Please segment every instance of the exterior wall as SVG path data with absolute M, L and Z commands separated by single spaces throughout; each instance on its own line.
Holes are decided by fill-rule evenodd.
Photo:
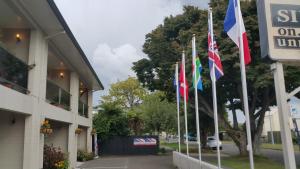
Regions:
M 58 70 L 48 71 L 48 44 L 50 39 L 44 38 L 47 36 L 43 32 L 37 29 L 30 30 L 10 29 L 6 29 L 0 28 L 0 45 L 7 49 L 11 53 L 32 67 L 28 72 L 28 89 L 30 93 L 26 95 L 0 85 L 0 152 L 7 152 L 0 154 L 0 168 L 15 169 L 39 169 L 43 167 L 43 150 L 44 144 L 52 144 L 60 148 L 65 152 L 69 154 L 71 168 L 75 168 L 77 151 L 77 140 L 81 140 L 80 147 L 86 147 L 87 151 L 92 152 L 91 148 L 92 144 L 90 132 L 92 128 L 92 91 L 87 95 L 89 108 L 89 118 L 78 117 L 79 80 L 78 75 L 74 72 L 65 72 L 64 79 L 59 79 L 59 74 Z M 54 81 L 72 95 L 71 100 L 70 111 L 51 105 L 46 102 L 46 93 L 47 71 L 50 79 Z M 41 122 L 45 119 L 61 124 L 53 128 L 54 133 L 46 137 L 40 133 Z M 87 128 L 78 139 L 75 130 L 79 125 Z M 14 114 L 16 118 L 16 123 L 12 125 L 7 123 Z M 22 41 L 16 44 L 16 33 L 20 34 Z M 16 115 L 17 112 L 24 115 Z
M 48 70 L 47 77 L 47 79 L 51 81 L 52 82 L 53 82 L 63 89 L 68 92 L 70 92 L 70 73 L 68 71 L 64 70 L 63 70 L 51 69 L 53 70 Z M 62 79 L 59 75 L 61 71 L 62 72 L 64 73 L 64 77 Z
M 22 169 L 23 167 L 23 160 L 24 142 L 24 122 L 25 116 L 9 112 L 0 111 L 1 115 L 0 122 L 0 149 L 2 153 L 0 153 L 0 164 L 1 168 L 10 169 Z M 14 121 L 13 123 L 13 119 L 15 119 Z
M 78 145 L 77 143 L 78 150 L 87 151 L 87 128 L 83 128 L 83 131 L 77 136 L 78 138 L 78 143 L 77 141 Z
M 34 64 L 36 65 L 33 69 L 29 71 L 28 78 L 28 89 L 33 99 L 32 114 L 33 115 L 26 117 L 25 122 L 24 150 L 23 169 L 33 169 L 42 168 L 43 154 L 44 137 L 40 133 L 40 125 L 43 119 L 44 119 L 42 110 L 43 108 L 41 103 L 45 102 L 46 88 L 47 63 L 48 47 L 48 43 L 41 32 L 37 30 L 32 30 L 31 33 L 29 53 L 28 64 Z
M 218 167 L 203 161 L 200 163 L 198 159 L 192 157 L 188 157 L 187 155 L 179 153 L 174 151 L 173 154 L 173 162 L 174 166 L 175 166 L 180 169 L 200 169 L 198 168 L 207 169 L 218 169 Z M 200 165 L 202 166 L 200 168 L 199 164 Z
M 0 98 L 1 98 L 0 104 L 0 108 L 3 109 L 21 113 L 28 114 L 28 115 L 32 114 L 33 110 L 33 105 L 34 99 L 33 97 L 29 95 L 25 95 L 19 92 L 0 85 Z M 0 113 L 0 119 L 1 117 L 1 111 Z M 6 99 L 1 99 L 3 98 L 5 98 Z
M 30 30 L 24 29 L 19 29 L 3 28 L 1 29 L 0 27 L 0 46 L 7 50 L 16 57 L 23 61 L 25 63 L 29 62 L 28 61 L 29 50 L 30 34 Z M 16 34 L 19 34 L 21 38 L 21 41 L 19 42 L 16 41 Z
M 271 126 L 273 131 L 280 131 L 280 127 L 279 118 L 278 109 L 274 107 L 270 109 L 272 110 L 267 112 L 266 111 L 266 115 L 264 121 L 265 122 L 264 125 L 262 135 L 265 136 L 267 135 L 267 132 L 271 131 Z M 292 119 L 290 116 L 289 121 L 289 125 L 291 130 L 295 129 L 294 128 L 294 125 L 292 121 Z M 300 119 L 297 119 L 298 129 L 300 126 Z M 270 126 L 270 121 L 272 125 Z
M 53 133 L 45 138 L 45 144 L 50 145 L 54 145 L 52 146 L 60 148 L 63 152 L 67 154 L 68 152 L 68 125 L 64 125 L 66 126 L 60 126 L 52 127 L 53 129 Z

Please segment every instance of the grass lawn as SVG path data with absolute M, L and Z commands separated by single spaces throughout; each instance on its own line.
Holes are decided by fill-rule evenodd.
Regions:
M 250 168 L 250 166 L 248 156 L 244 157 L 237 156 L 233 156 L 231 157 L 222 157 L 222 161 L 221 162 L 223 167 L 229 168 L 232 169 L 245 169 Z M 256 155 L 254 159 L 255 163 L 255 169 L 284 169 L 284 166 L 279 163 L 273 161 L 268 159 L 267 157 L 257 156 Z M 177 151 L 178 148 L 178 143 L 171 143 L 161 142 L 160 145 L 162 147 L 167 147 Z M 198 153 L 198 150 L 197 145 L 190 145 L 190 152 Z M 181 148 L 183 152 L 186 151 L 186 146 L 185 144 L 181 144 Z M 216 165 L 217 163 L 217 161 L 212 161 L 210 162 Z M 279 147 L 281 146 L 280 144 Z
M 280 144 L 273 144 L 275 145 L 271 144 L 263 144 L 262 143 L 261 148 L 267 149 L 278 150 L 282 150 L 282 145 Z M 294 150 L 297 152 L 299 152 L 299 146 L 298 145 L 294 145 Z
M 175 151 L 176 150 L 178 150 L 178 143 L 172 143 L 160 142 L 160 147 L 167 147 Z M 198 153 L 198 146 L 196 144 L 194 145 L 189 144 L 189 152 L 192 153 Z M 186 151 L 186 145 L 182 143 L 181 144 L 181 151 L 184 152 Z
M 222 166 L 227 167 L 233 169 L 245 169 L 250 168 L 249 160 L 248 157 L 233 156 L 231 157 L 222 158 L 222 162 L 221 160 Z M 284 166 L 278 163 L 268 159 L 269 158 L 259 156 L 255 156 L 254 160 L 255 162 L 255 169 L 284 169 Z M 214 163 L 216 163 L 215 161 Z

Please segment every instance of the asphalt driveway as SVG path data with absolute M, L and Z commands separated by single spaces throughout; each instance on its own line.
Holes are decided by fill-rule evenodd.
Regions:
M 111 156 L 101 157 L 99 158 L 85 163 L 78 168 L 83 169 L 175 169 L 175 168 L 172 164 L 172 158 L 171 154 L 169 155 L 161 155 L 157 156 L 153 155 L 143 156 Z

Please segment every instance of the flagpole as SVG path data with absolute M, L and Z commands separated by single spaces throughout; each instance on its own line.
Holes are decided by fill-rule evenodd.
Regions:
M 220 144 L 219 136 L 219 132 L 218 115 L 217 104 L 216 89 L 216 85 L 215 68 L 215 61 L 213 61 L 212 73 L 211 78 L 212 76 L 212 83 L 213 101 L 213 105 L 214 117 L 215 131 L 215 135 L 217 142 L 217 149 L 218 165 L 218 169 L 221 169 L 221 162 L 220 151 L 220 147 L 219 142 Z M 213 9 L 209 8 L 209 16 L 210 20 L 209 25 L 210 23 L 211 44 L 214 52 L 215 49 L 214 46 L 213 26 L 213 23 L 212 10 Z
M 188 158 L 189 156 L 189 148 L 188 133 L 187 115 L 187 103 L 186 99 L 187 101 L 186 94 L 186 87 L 187 89 L 186 82 L 185 67 L 185 53 L 183 50 L 182 55 L 182 63 L 183 71 L 184 87 L 184 105 L 185 121 L 185 125 L 186 141 L 186 151 Z
M 195 34 L 193 34 L 192 45 L 193 64 L 194 80 L 195 99 L 195 103 L 196 119 L 196 124 L 197 136 L 198 152 L 200 168 L 201 168 L 202 161 L 201 156 L 201 149 L 200 132 L 199 114 L 198 99 L 198 90 L 197 88 L 198 84 L 196 74 L 196 69 L 199 69 L 196 66 L 196 41 Z
M 239 25 L 238 27 L 239 31 L 239 41 L 240 59 L 240 64 L 242 83 L 243 96 L 244 110 L 246 118 L 246 122 L 247 138 L 247 144 L 248 142 L 247 148 L 249 152 L 250 168 L 250 169 L 254 169 L 253 150 L 252 145 L 251 130 L 249 113 L 248 96 L 247 91 L 246 72 L 245 68 L 244 51 L 244 46 L 242 36 L 243 32 L 242 34 L 241 24 L 242 25 L 241 15 L 240 0 L 237 0 L 238 13 L 237 18 Z
M 178 74 L 178 63 L 176 63 L 175 74 L 176 78 L 175 76 L 176 84 L 176 91 L 177 107 L 177 113 L 178 129 L 178 152 L 181 153 L 181 143 L 180 138 L 181 140 L 180 133 L 180 116 L 179 103 L 180 105 L 179 101 L 180 103 L 179 93 Z

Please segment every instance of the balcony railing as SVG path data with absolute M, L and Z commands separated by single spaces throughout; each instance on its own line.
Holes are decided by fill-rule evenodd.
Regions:
M 87 104 L 86 104 L 79 100 L 78 109 L 78 114 L 81 116 L 88 118 L 88 108 Z
M 27 94 L 30 92 L 27 90 L 28 74 L 29 66 L 11 54 L 3 48 L 0 45 L 0 84 L 25 94 Z
M 55 83 L 48 80 L 47 81 L 46 98 L 46 99 L 49 103 L 58 107 L 60 107 L 66 110 L 70 110 L 70 100 L 71 94 L 66 91 L 57 85 Z

